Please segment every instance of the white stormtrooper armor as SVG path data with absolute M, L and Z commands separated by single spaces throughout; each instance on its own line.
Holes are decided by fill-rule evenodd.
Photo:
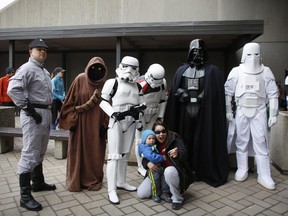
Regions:
M 244 47 L 240 66 L 233 68 L 229 75 L 225 84 L 226 105 L 227 119 L 232 122 L 233 117 L 231 105 L 232 96 L 235 96 L 236 105 L 237 107 L 235 120 L 236 126 L 236 154 L 238 170 L 235 174 L 235 181 L 243 181 L 247 179 L 248 175 L 248 145 L 251 133 L 254 152 L 257 164 L 258 177 L 258 181 L 260 184 L 268 189 L 275 189 L 275 184 L 271 177 L 270 171 L 269 154 L 269 150 L 267 142 L 267 120 L 266 105 L 269 101 L 269 108 L 270 108 L 268 124 L 269 127 L 276 123 L 277 119 L 278 105 L 278 90 L 273 73 L 270 68 L 266 67 L 261 63 L 260 50 L 259 44 L 255 43 L 247 43 Z
M 145 74 L 145 80 L 141 81 L 140 84 L 142 87 L 143 95 L 143 99 L 147 107 L 145 111 L 144 110 L 144 115 L 142 119 L 143 130 L 151 129 L 157 118 L 163 118 L 166 106 L 166 81 L 164 77 L 165 75 L 165 71 L 163 67 L 159 64 L 154 63 L 150 66 Z M 138 146 L 141 142 L 141 131 L 136 130 L 135 142 L 135 153 L 137 161 L 138 167 L 138 173 L 145 177 L 146 171 L 142 165 L 142 159 L 138 153 Z
M 127 56 L 122 59 L 122 60 L 119 66 L 116 70 L 118 76 L 114 79 L 110 79 L 105 82 L 101 95 L 102 99 L 100 106 L 110 118 L 108 128 L 108 138 L 107 173 L 108 194 L 110 202 L 114 204 L 119 204 L 119 199 L 117 195 L 116 188 L 121 188 L 130 191 L 135 191 L 137 188 L 128 184 L 126 181 L 126 174 L 128 158 L 129 158 L 137 124 L 140 120 L 129 115 L 125 116 L 120 119 L 118 114 L 129 110 L 131 106 L 140 104 L 142 102 L 140 89 L 136 81 L 139 76 L 139 64 L 137 59 L 133 57 Z

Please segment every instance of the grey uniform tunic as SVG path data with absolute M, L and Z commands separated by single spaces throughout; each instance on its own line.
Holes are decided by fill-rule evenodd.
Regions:
M 50 76 L 48 71 L 43 66 L 43 64 L 29 57 L 29 61 L 21 66 L 10 80 L 8 88 L 8 94 L 12 99 L 14 103 L 22 109 L 27 107 L 27 97 L 30 102 L 35 104 L 52 105 L 52 89 Z M 47 149 L 49 138 L 51 119 L 51 109 L 44 109 L 34 108 L 42 117 L 42 121 L 40 124 L 36 124 L 35 120 L 30 116 L 26 115 L 25 111 L 21 110 L 20 119 L 23 135 L 23 146 L 20 159 L 18 165 L 18 174 L 32 172 L 35 166 L 36 166 L 42 162 Z

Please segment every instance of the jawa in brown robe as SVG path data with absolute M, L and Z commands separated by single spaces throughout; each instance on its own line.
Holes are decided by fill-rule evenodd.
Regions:
M 86 66 L 85 72 L 78 75 L 70 86 L 67 96 L 61 110 L 59 120 L 60 128 L 70 130 L 70 134 L 68 143 L 67 164 L 66 182 L 68 190 L 72 192 L 81 191 L 81 189 L 86 189 L 94 191 L 101 190 L 104 173 L 103 168 L 105 158 L 106 142 L 106 134 L 109 118 L 99 106 L 101 91 L 106 80 L 107 70 L 105 63 L 100 57 L 93 57 Z

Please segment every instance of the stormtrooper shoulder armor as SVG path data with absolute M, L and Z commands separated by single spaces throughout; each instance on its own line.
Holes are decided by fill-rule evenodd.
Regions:
M 238 77 L 239 74 L 238 67 L 234 67 L 230 72 L 227 78 L 227 80 L 230 80 Z
M 265 82 L 266 81 L 271 80 L 275 80 L 275 78 L 270 68 L 265 66 L 264 69 L 264 75 L 263 73 L 264 77 Z
M 105 100 L 109 101 L 111 98 L 113 94 L 115 94 L 114 90 L 115 86 L 114 88 L 116 80 L 117 79 L 110 79 L 106 81 L 103 87 L 101 97 Z

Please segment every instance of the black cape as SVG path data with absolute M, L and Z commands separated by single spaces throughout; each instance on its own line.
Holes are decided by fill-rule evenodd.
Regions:
M 194 171 L 199 181 L 203 181 L 212 186 L 215 187 L 226 184 L 229 172 L 229 167 L 227 147 L 227 137 L 226 116 L 225 105 L 224 82 L 224 77 L 220 70 L 215 65 L 205 64 L 204 89 L 204 95 L 199 115 L 199 120 L 197 125 L 196 132 L 193 138 L 197 151 L 193 152 L 193 155 L 188 155 L 188 160 L 193 160 L 194 165 Z M 179 109 L 181 107 L 178 100 L 174 95 L 179 87 L 182 76 L 185 71 L 190 65 L 186 64 L 178 68 L 174 77 L 173 83 L 170 91 L 165 113 L 164 120 L 170 130 L 177 132 L 181 135 L 181 131 L 178 131 L 184 119 L 179 118 L 179 113 L 184 111 Z M 184 144 L 188 146 L 189 142 Z

